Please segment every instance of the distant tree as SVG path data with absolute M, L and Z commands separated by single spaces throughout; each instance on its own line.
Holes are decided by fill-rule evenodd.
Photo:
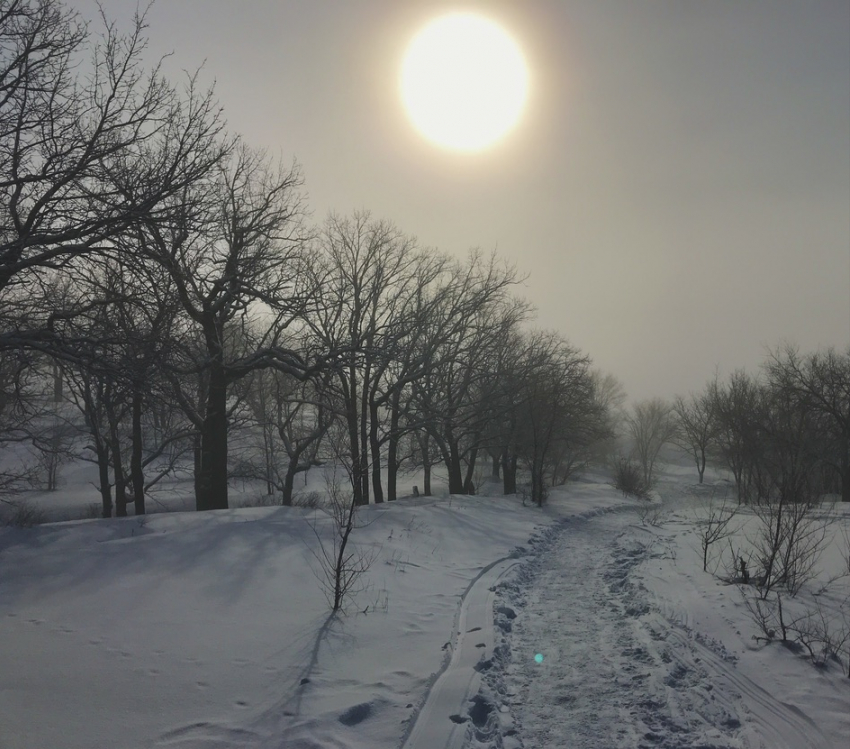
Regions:
M 673 439 L 676 444 L 688 451 L 694 460 L 698 472 L 699 484 L 703 483 L 706 463 L 715 439 L 717 424 L 715 408 L 716 404 L 707 388 L 703 393 L 690 395 L 687 399 L 680 396 L 676 397 L 673 403 L 673 411 L 678 423 L 678 428 Z
M 546 497 L 547 478 L 552 480 L 565 452 L 586 445 L 596 437 L 595 431 L 604 419 L 594 398 L 593 380 L 589 367 L 590 361 L 562 338 L 553 333 L 533 332 L 527 335 L 522 358 L 523 367 L 519 385 L 518 400 L 521 414 L 517 446 L 519 455 L 531 474 L 531 498 L 538 506 L 543 504 Z
M 423 496 L 432 496 L 432 469 L 439 464 L 440 460 L 433 447 L 433 442 L 429 433 L 423 429 L 417 429 L 411 433 L 414 437 L 415 443 L 410 451 L 409 465 L 423 470 Z
M 374 219 L 367 211 L 349 217 L 329 216 L 319 238 L 320 256 L 312 267 L 317 297 L 306 322 L 318 347 L 326 351 L 337 351 L 330 385 L 336 397 L 338 411 L 347 428 L 347 463 L 351 472 L 353 500 L 357 505 L 367 504 L 373 491 L 377 502 L 383 501 L 379 431 L 385 399 L 380 396 L 381 384 L 393 360 L 399 356 L 399 347 L 405 336 L 405 308 L 414 294 L 413 281 L 421 258 L 414 241 L 389 222 Z
M 656 398 L 635 403 L 625 418 L 626 425 L 633 442 L 633 450 L 641 468 L 644 485 L 651 488 L 654 484 L 656 479 L 656 463 L 662 447 L 673 440 L 677 432 L 677 426 L 672 407 L 660 399 Z
M 751 465 L 746 469 L 750 477 L 748 496 L 760 521 L 755 542 L 761 592 L 765 596 L 775 584 L 783 584 L 793 596 L 797 593 L 801 585 L 811 577 L 813 568 L 829 538 L 825 525 L 817 512 L 817 499 L 823 488 L 821 471 L 822 457 L 821 424 L 817 413 L 791 389 L 769 376 L 760 385 L 760 398 L 753 418 L 757 426 L 757 448 L 747 454 Z
M 427 430 L 445 465 L 449 481 L 449 492 L 453 494 L 471 493 L 473 476 L 478 455 L 487 445 L 488 422 L 493 411 L 488 402 L 494 395 L 489 386 L 493 353 L 530 312 L 527 304 L 510 296 L 509 289 L 518 279 L 513 269 L 501 267 L 494 259 L 485 262 L 478 256 L 473 256 L 466 267 L 458 270 L 453 296 L 457 300 L 463 300 L 463 304 L 453 304 L 452 309 L 465 312 L 453 318 L 450 335 L 440 332 L 439 344 L 434 351 L 433 364 L 413 385 L 414 407 L 423 427 Z
M 564 438 L 556 443 L 551 477 L 553 486 L 563 484 L 576 473 L 592 465 L 607 465 L 616 449 L 616 439 L 622 406 L 626 396 L 621 384 L 612 374 L 602 374 L 597 370 L 589 369 L 582 377 L 575 391 L 576 396 L 575 405 L 571 412 L 569 421 L 565 426 Z
M 716 420 L 715 447 L 723 465 L 733 473 L 739 502 L 746 503 L 753 497 L 754 487 L 757 483 L 757 474 L 760 464 L 758 457 L 763 445 L 760 435 L 760 413 L 762 409 L 763 390 L 758 379 L 740 369 L 731 374 L 725 384 L 716 380 L 708 385 L 707 392 Z
M 486 427 L 484 440 L 492 463 L 491 473 L 494 478 L 501 478 L 504 494 L 515 494 L 517 490 L 517 473 L 519 461 L 521 430 L 523 422 L 524 408 L 522 392 L 523 378 L 527 366 L 526 355 L 527 339 L 519 326 L 507 332 L 491 351 L 483 386 L 487 396 L 483 405 L 487 412 Z
M 326 400 L 327 373 L 322 373 L 322 377 L 315 379 L 300 382 L 294 379 L 290 386 L 298 389 L 284 396 L 279 389 L 275 391 L 276 420 L 277 433 L 283 445 L 287 459 L 287 467 L 281 490 L 283 505 L 292 505 L 295 476 L 321 463 L 320 456 L 324 438 L 338 416 Z M 278 381 L 287 377 L 280 373 L 276 373 Z
M 337 416 L 328 399 L 328 380 L 331 375 L 329 369 L 312 379 L 300 379 L 272 369 L 257 371 L 251 379 L 246 399 L 262 439 L 262 465 L 249 476 L 265 480 L 268 495 L 280 491 L 282 505 L 292 505 L 295 477 L 320 463 L 320 453 L 324 438 Z
M 38 358 L 26 351 L 0 351 L 0 450 L 16 444 L 22 447 L 30 441 L 34 426 L 43 410 L 40 395 L 40 381 L 43 367 Z M 20 456 L 13 460 L 0 462 L 0 500 L 20 491 L 32 480 L 34 467 L 25 463 Z
M 83 458 L 91 458 L 97 463 L 99 483 L 98 489 L 101 497 L 101 517 L 106 518 L 112 517 L 115 506 L 113 500 L 110 470 L 112 463 L 112 447 L 113 443 L 107 413 L 107 405 L 112 399 L 113 382 L 102 372 L 97 372 L 85 367 L 67 369 L 65 373 L 69 383 L 67 398 L 77 407 L 83 417 L 87 439 L 82 452 Z
M 832 348 L 802 356 L 793 346 L 786 346 L 770 354 L 766 367 L 770 377 L 777 385 L 790 390 L 821 422 L 821 433 L 826 439 L 822 455 L 825 463 L 838 479 L 842 501 L 850 502 L 850 351 L 841 353 Z

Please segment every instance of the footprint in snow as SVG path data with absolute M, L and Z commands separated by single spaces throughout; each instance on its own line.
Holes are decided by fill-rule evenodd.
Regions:
M 344 725 L 349 726 L 357 725 L 367 719 L 372 713 L 373 709 L 371 703 L 367 702 L 357 704 L 349 708 L 339 716 L 338 721 Z

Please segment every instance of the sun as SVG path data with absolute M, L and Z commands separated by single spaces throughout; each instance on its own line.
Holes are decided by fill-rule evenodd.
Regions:
M 524 57 L 518 45 L 501 26 L 481 16 L 469 13 L 452 13 L 432 21 L 416 34 L 406 51 L 400 74 L 401 97 L 412 123 L 424 137 L 441 147 L 457 151 L 474 152 L 488 148 L 516 126 L 521 117 L 528 95 L 528 71 Z

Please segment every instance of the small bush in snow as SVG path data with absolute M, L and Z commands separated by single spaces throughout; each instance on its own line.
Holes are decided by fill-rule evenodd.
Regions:
M 777 590 L 765 597 L 753 596 L 744 591 L 744 600 L 752 621 L 762 634 L 753 636 L 754 640 L 766 642 L 779 641 L 790 644 L 807 653 L 813 664 L 819 667 L 826 667 L 831 661 L 839 664 L 850 678 L 850 613 L 843 607 L 836 612 L 829 612 L 816 600 L 808 602 L 804 605 L 797 605 L 784 599 Z
M 80 515 L 81 519 L 97 519 L 102 517 L 102 508 L 100 504 L 96 503 L 88 503 Z
M 643 525 L 649 525 L 654 527 L 658 527 L 662 525 L 666 512 L 662 503 L 654 503 L 648 500 L 644 500 L 638 507 L 638 517 Z
M 322 505 L 322 495 L 316 491 L 309 492 L 303 492 L 295 494 L 292 502 L 293 506 L 311 509 L 316 509 Z
M 316 520 L 310 524 L 318 543 L 318 550 L 312 550 L 318 567 L 314 572 L 333 612 L 345 612 L 344 606 L 346 601 L 366 588 L 361 578 L 370 568 L 376 556 L 373 551 L 359 548 L 352 542 L 351 535 L 358 526 L 357 518 L 358 506 L 353 496 L 342 491 L 336 482 L 329 478 L 328 484 L 329 502 L 328 511 L 332 520 L 332 527 L 330 540 L 320 533 Z
M 697 531 L 700 541 L 702 553 L 703 571 L 708 571 L 709 555 L 711 546 L 715 543 L 731 536 L 737 532 L 737 526 L 730 524 L 737 514 L 738 507 L 727 502 L 725 496 L 720 503 L 716 503 L 712 497 L 708 505 L 706 518 L 697 521 Z
M 36 505 L 31 504 L 25 500 L 7 501 L 5 511 L 0 514 L 0 521 L 3 525 L 21 528 L 29 528 L 47 522 L 47 515 L 41 508 Z
M 640 499 L 648 499 L 654 484 L 653 480 L 645 477 L 643 469 L 636 461 L 626 458 L 621 458 L 614 468 L 613 475 L 613 486 L 622 492 L 623 496 L 633 496 Z
M 273 494 L 259 494 L 243 500 L 239 503 L 239 508 L 247 508 L 264 507 L 277 506 L 281 504 L 280 498 Z

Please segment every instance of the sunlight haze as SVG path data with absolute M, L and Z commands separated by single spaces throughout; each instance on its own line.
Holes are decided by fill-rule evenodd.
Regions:
M 414 37 L 405 55 L 401 73 L 401 95 L 412 121 L 424 136 L 440 146 L 460 151 L 479 152 L 498 142 L 519 120 L 526 100 L 528 86 L 526 65 L 521 52 L 514 41 L 498 26 L 485 18 L 469 14 L 449 14 L 429 23 Z
M 634 749 L 643 748 L 847 749 L 850 735 L 850 0 L 36 0 L 0 1 L 0 749 Z
M 163 68 L 173 78 L 203 65 L 201 80 L 215 86 L 231 127 L 254 144 L 302 164 L 309 207 L 317 224 L 332 210 L 345 214 L 365 207 L 421 242 L 461 256 L 472 246 L 496 251 L 529 277 L 521 293 L 538 308 L 537 325 L 558 330 L 624 383 L 631 399 L 699 390 L 714 371 L 757 366 L 767 349 L 788 339 L 806 350 L 850 343 L 850 6 L 847 2 L 693 3 L 642 3 L 569 0 L 438 2 L 256 0 L 238 4 L 221 0 L 171 0 L 156 3 L 149 12 L 150 58 L 169 53 Z M 478 13 L 502 27 L 522 48 L 534 89 L 518 126 L 494 146 L 470 159 L 436 147 L 412 127 L 398 93 L 399 70 L 410 40 L 433 19 L 458 11 Z M 130 20 L 136 0 L 105 0 L 105 11 L 120 22 Z M 75 0 L 87 18 L 95 18 L 94 0 Z

